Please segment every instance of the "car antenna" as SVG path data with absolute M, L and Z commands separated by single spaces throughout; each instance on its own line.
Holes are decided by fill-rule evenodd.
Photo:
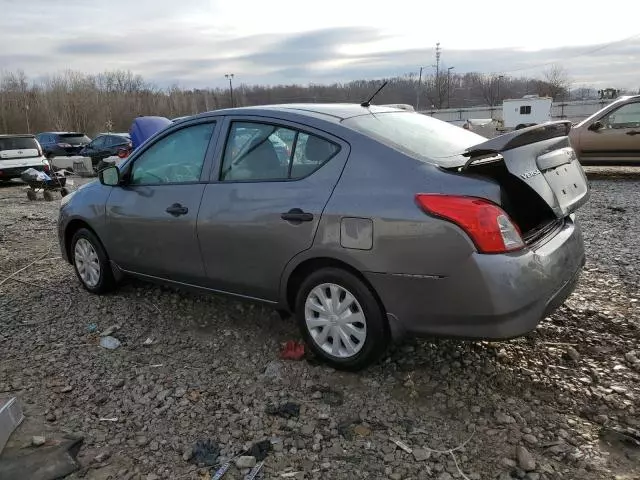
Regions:
M 371 102 L 378 94 L 388 83 L 389 82 L 385 80 L 384 82 L 369 99 L 365 101 L 360 104 L 362 107 L 369 108 L 371 104 Z

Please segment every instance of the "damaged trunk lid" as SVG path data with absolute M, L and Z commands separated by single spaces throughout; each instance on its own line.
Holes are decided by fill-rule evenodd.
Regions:
M 534 126 L 496 137 L 467 149 L 464 155 L 468 158 L 467 162 L 461 167 L 460 171 L 472 172 L 483 165 L 502 162 L 508 173 L 538 195 L 553 212 L 557 218 L 562 218 L 574 212 L 588 200 L 590 192 L 586 176 L 568 139 L 571 122 L 565 121 L 557 121 Z

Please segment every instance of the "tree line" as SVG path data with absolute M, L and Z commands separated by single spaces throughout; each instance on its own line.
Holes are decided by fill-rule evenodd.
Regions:
M 172 118 L 232 106 L 232 100 L 229 89 L 216 88 L 202 89 L 188 89 L 177 86 L 160 88 L 129 71 L 116 70 L 94 75 L 73 71 L 66 71 L 34 81 L 30 80 L 24 72 L 1 72 L 0 77 L 0 133 L 35 133 L 45 131 L 79 131 L 92 135 L 102 132 L 126 132 L 135 117 L 145 115 L 156 115 Z M 387 79 L 388 83 L 375 100 L 377 104 L 409 104 L 420 109 L 453 108 L 487 105 L 499 105 L 504 98 L 521 97 L 526 94 L 536 94 L 561 99 L 570 99 L 570 81 L 562 67 L 553 67 L 546 72 L 543 79 L 523 78 L 475 73 L 430 75 L 420 78 L 414 73 Z M 303 102 L 363 102 L 380 86 L 380 80 L 356 80 L 344 83 L 297 85 L 235 85 L 233 89 L 233 106 L 241 106 Z M 595 96 L 595 90 L 583 89 L 582 95 Z

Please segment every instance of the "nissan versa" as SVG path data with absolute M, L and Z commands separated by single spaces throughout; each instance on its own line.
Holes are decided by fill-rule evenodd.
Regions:
M 98 180 L 61 199 L 59 237 L 63 256 L 73 265 L 82 284 L 89 292 L 102 293 L 113 289 L 119 279 L 129 275 L 175 285 L 191 286 L 257 300 L 294 314 L 309 348 L 326 362 L 342 369 L 361 369 L 381 356 L 390 341 L 404 334 L 449 336 L 473 339 L 506 339 L 526 334 L 567 298 L 585 261 L 583 239 L 574 213 L 590 195 L 586 178 L 567 137 L 571 124 L 563 121 L 537 125 L 488 140 L 464 129 L 417 113 L 389 107 L 353 104 L 264 106 L 223 110 L 197 115 L 164 128 L 138 148 L 123 164 L 102 169 Z

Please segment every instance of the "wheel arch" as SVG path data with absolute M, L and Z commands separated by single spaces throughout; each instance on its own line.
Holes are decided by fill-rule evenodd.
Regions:
M 96 231 L 92 228 L 90 224 L 82 219 L 76 218 L 69 221 L 65 228 L 63 238 L 65 251 L 67 255 L 68 261 L 71 265 L 73 262 L 71 254 L 71 241 L 76 232 L 82 228 L 85 228 L 93 233 L 100 242 L 102 243 Z M 104 244 L 102 244 L 102 248 L 104 249 Z
M 319 256 L 305 259 L 301 261 L 294 267 L 286 278 L 284 289 L 284 297 L 282 301 L 284 307 L 292 313 L 295 309 L 295 302 L 298 291 L 304 279 L 313 272 L 323 268 L 331 267 L 341 269 L 347 271 L 357 277 L 371 291 L 382 311 L 386 313 L 386 310 L 379 295 L 365 276 L 359 269 L 346 261 L 326 256 Z

